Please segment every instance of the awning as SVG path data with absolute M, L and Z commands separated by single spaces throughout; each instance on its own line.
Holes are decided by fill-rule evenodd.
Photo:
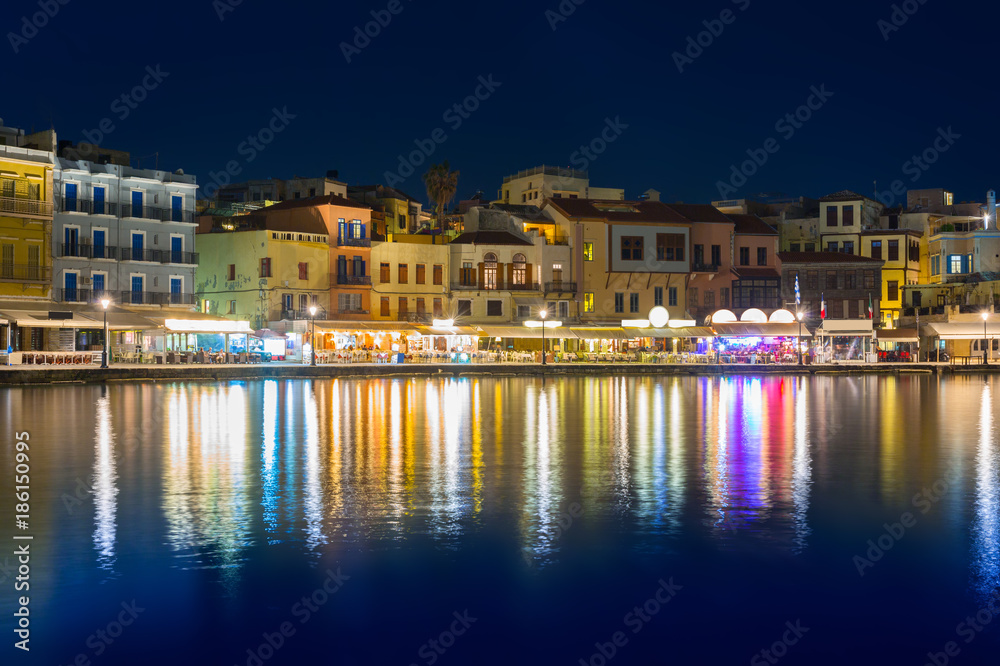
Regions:
M 158 324 L 145 317 L 135 313 L 127 312 L 113 312 L 109 310 L 107 316 L 108 326 L 109 330 L 144 330 L 157 328 Z M 103 315 L 100 323 L 103 327 Z
M 497 337 L 504 338 L 519 338 L 542 339 L 542 327 L 514 326 L 481 326 L 482 335 L 493 338 Z M 577 336 L 573 334 L 569 327 L 565 326 L 561 326 L 556 328 L 545 328 L 545 339 L 575 339 Z
M 876 331 L 876 337 L 879 342 L 906 343 L 915 343 L 919 341 L 917 329 L 912 329 L 905 328 L 901 329 L 881 329 Z
M 252 334 L 253 331 L 246 320 L 235 320 L 209 314 L 186 311 L 168 314 L 162 313 L 145 315 L 145 317 L 156 324 L 157 328 L 161 328 L 171 333 L 214 334 Z
M 484 334 L 480 328 L 469 326 L 456 326 L 445 328 L 437 328 L 425 325 L 418 325 L 414 327 L 421 335 L 428 336 L 447 336 L 454 335 L 478 337 Z
M 568 330 L 577 338 L 587 340 L 626 340 L 636 336 L 626 331 L 628 330 L 620 327 L 572 327 Z
M 70 311 L 71 317 L 66 319 L 50 319 L 48 311 L 26 310 L 7 310 L 0 313 L 1 317 L 20 327 L 53 328 L 99 329 L 103 328 L 103 318 L 99 321 Z
M 288 339 L 286 334 L 277 332 L 266 328 L 264 329 L 255 330 L 253 333 L 254 336 L 261 339 Z
M 835 336 L 874 336 L 873 320 L 867 319 L 857 319 L 837 320 L 825 319 L 815 331 L 816 336 L 832 337 Z
M 315 320 L 316 328 L 331 331 L 358 332 L 399 332 L 410 333 L 416 330 L 416 326 L 407 322 L 371 320 L 360 321 Z M 308 326 L 310 320 L 305 320 Z
M 624 330 L 627 336 L 631 338 L 690 338 L 715 337 L 714 331 L 709 327 L 692 326 L 688 327 L 648 328 L 625 328 Z
M 986 336 L 991 339 L 1000 337 L 1000 324 L 994 323 L 986 323 L 984 328 L 984 323 L 966 322 L 936 322 L 922 326 L 922 336 L 929 337 L 936 337 L 943 340 L 971 340 L 982 339 Z
M 796 323 L 751 323 L 735 322 L 733 323 L 719 323 L 711 326 L 719 337 L 799 337 L 801 332 L 801 338 L 813 337 L 807 326 Z

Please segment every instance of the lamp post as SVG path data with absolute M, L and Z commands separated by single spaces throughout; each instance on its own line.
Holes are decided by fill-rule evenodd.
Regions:
M 539 313 L 540 318 L 542 322 L 542 352 L 541 363 L 543 366 L 546 365 L 546 359 L 545 336 L 545 321 L 547 314 L 547 310 L 544 308 L 542 308 Z
M 801 344 L 801 336 L 803 315 L 801 311 L 797 311 L 798 329 L 798 336 L 797 340 L 798 356 L 798 364 L 801 366 L 803 362 Z
M 107 310 L 110 303 L 110 299 L 104 298 L 100 300 L 104 313 L 104 323 L 103 332 L 104 334 L 101 369 L 108 369 L 108 337 L 107 314 Z
M 984 365 L 988 365 L 989 343 L 988 339 L 987 326 L 987 322 L 989 313 L 984 311 L 982 314 L 982 318 L 984 323 L 984 346 L 983 348 L 984 352 L 983 361 Z
M 316 351 L 315 328 L 315 316 L 317 309 L 315 305 L 309 307 L 309 311 L 311 316 L 311 358 L 310 365 L 314 367 L 316 366 Z

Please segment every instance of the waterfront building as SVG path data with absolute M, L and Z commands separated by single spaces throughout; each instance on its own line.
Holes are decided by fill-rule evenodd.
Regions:
M 541 207 L 546 200 L 551 198 L 624 200 L 624 188 L 591 187 L 588 172 L 569 168 L 542 165 L 515 173 L 504 178 L 496 203 L 513 204 L 525 204 Z
M 330 169 L 324 177 L 304 177 L 294 176 L 289 179 L 258 179 L 219 186 L 213 198 L 220 203 L 237 203 L 263 201 L 274 201 L 279 202 L 287 200 L 332 195 L 347 197 L 347 185 L 338 180 L 338 172 Z
M 368 185 L 364 186 L 349 186 L 346 195 L 352 200 L 366 205 L 372 208 L 373 239 L 382 240 L 392 240 L 393 234 L 413 234 L 417 232 L 424 221 L 422 206 L 420 201 L 397 189 L 382 185 Z
M 795 303 L 795 285 L 798 278 L 801 302 L 799 308 L 809 326 L 819 326 L 824 319 L 836 320 L 869 318 L 868 309 L 871 304 L 873 321 L 880 311 L 880 288 L 882 281 L 882 260 L 839 252 L 783 252 L 778 255 L 781 267 L 781 297 L 785 303 Z M 822 316 L 821 307 L 825 302 L 826 316 Z
M 390 234 L 391 241 L 373 241 L 371 253 L 372 270 L 371 319 L 381 321 L 393 321 L 430 324 L 433 319 L 454 318 L 450 301 L 451 251 L 450 246 L 431 235 Z

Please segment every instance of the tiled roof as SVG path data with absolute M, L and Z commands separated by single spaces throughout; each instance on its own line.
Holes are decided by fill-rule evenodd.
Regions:
M 490 205 L 491 208 L 505 212 L 525 220 L 549 223 L 555 222 L 543 213 L 540 209 L 533 205 L 521 204 L 509 204 L 498 203 Z
M 466 232 L 452 239 L 451 244 L 472 244 L 495 245 L 531 245 L 533 244 L 511 233 L 504 231 L 487 231 Z
M 691 222 L 701 222 L 730 223 L 731 220 L 714 206 L 706 204 L 666 204 L 668 207 L 677 212 Z
M 867 200 L 873 203 L 881 204 L 873 199 L 849 190 L 843 190 L 841 191 L 820 197 L 819 201 L 832 202 Z
M 781 276 L 776 269 L 767 267 L 735 267 L 731 270 L 740 278 L 777 278 Z
M 755 215 L 743 214 L 729 214 L 727 217 L 731 219 L 735 224 L 735 234 L 756 235 L 770 235 L 777 236 L 778 232 L 772 227 Z
M 687 218 L 662 202 L 648 201 L 630 201 L 553 198 L 545 201 L 542 207 L 552 206 L 571 218 L 601 219 L 613 222 L 654 222 L 683 223 L 690 222 Z
M 381 185 L 364 185 L 362 186 L 352 186 L 348 187 L 348 193 L 349 197 L 353 193 L 361 193 L 363 194 L 374 193 L 377 198 L 393 198 L 415 203 L 421 203 L 420 201 L 401 191 L 392 187 Z
M 857 255 L 835 252 L 779 252 L 777 256 L 784 263 L 799 263 L 803 264 L 818 263 L 859 263 L 884 264 L 882 260 Z

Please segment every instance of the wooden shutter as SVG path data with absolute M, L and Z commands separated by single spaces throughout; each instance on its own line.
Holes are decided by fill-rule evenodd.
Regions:
M 509 289 L 514 285 L 514 278 L 513 274 L 514 268 L 514 264 L 510 262 L 507 266 L 507 283 Z
M 479 261 L 478 266 L 478 283 L 479 289 L 484 289 L 485 282 L 484 271 L 484 263 Z
M 534 284 L 533 280 L 534 276 L 533 269 L 533 265 L 530 263 L 526 263 L 526 275 L 525 277 L 526 289 L 532 288 L 529 286 Z

